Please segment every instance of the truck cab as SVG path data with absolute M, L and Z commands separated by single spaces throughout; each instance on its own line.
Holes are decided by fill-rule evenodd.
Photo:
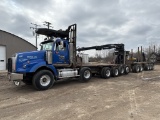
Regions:
M 67 40 L 58 38 L 59 39 L 56 39 L 45 41 L 40 44 L 41 46 L 41 50 L 48 51 L 52 52 L 52 59 L 51 63 L 54 64 L 63 64 L 61 65 L 65 64 L 69 64 L 69 48 L 68 50 L 69 46 L 69 42 Z
M 75 65 L 76 47 L 75 41 L 76 37 L 76 24 L 72 24 L 74 25 L 69 26 L 67 30 L 61 31 L 63 30 L 53 30 L 44 28 L 40 28 L 36 30 L 36 33 L 39 34 L 47 36 L 47 39 L 46 39 L 40 44 L 41 48 L 39 51 L 33 51 L 29 52 L 17 53 L 15 55 L 8 59 L 8 76 L 9 80 L 13 81 L 15 85 L 20 85 L 21 81 L 25 83 L 26 84 L 32 84 L 36 89 L 41 90 L 45 90 L 52 86 L 57 79 L 69 77 L 74 77 L 78 76 L 78 74 L 77 70 L 74 65 Z

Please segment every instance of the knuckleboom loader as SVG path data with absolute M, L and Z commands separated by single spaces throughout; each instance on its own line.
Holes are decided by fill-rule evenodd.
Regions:
M 24 82 L 26 84 L 32 84 L 36 89 L 41 90 L 45 90 L 53 86 L 53 85 L 57 80 L 65 78 L 73 78 L 78 77 L 80 81 L 85 82 L 89 81 L 94 74 L 100 75 L 103 78 L 116 77 L 123 74 L 128 74 L 129 72 L 129 68 L 125 63 L 125 56 L 126 54 L 124 50 L 124 44 L 109 44 L 105 45 L 82 48 L 76 49 L 76 33 L 77 29 L 76 24 L 74 24 L 69 26 L 66 30 L 56 30 L 44 28 L 38 28 L 36 31 L 37 34 L 39 34 L 47 36 L 47 40 L 41 42 L 41 50 L 28 52 L 16 53 L 15 55 L 8 59 L 8 76 L 9 80 L 13 81 L 15 85 L 20 85 L 21 82 Z M 105 49 L 111 49 L 114 48 L 118 54 L 119 58 L 117 64 L 97 63 L 83 62 L 83 57 L 77 53 L 80 51 L 92 49 L 100 50 Z

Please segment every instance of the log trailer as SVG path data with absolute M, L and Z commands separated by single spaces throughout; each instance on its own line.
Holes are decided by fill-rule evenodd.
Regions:
M 40 51 L 36 51 L 17 53 L 10 58 L 8 60 L 8 76 L 9 80 L 14 82 L 14 84 L 18 86 L 23 82 L 26 84 L 31 84 L 38 90 L 44 90 L 48 89 L 53 86 L 54 83 L 59 80 L 65 78 L 76 78 L 78 77 L 81 82 L 86 82 L 90 80 L 93 74 L 97 74 L 106 79 L 112 76 L 116 77 L 123 74 L 128 74 L 131 65 L 127 64 L 126 61 L 126 57 L 128 54 L 128 52 L 124 50 L 124 44 L 110 44 L 98 46 L 86 47 L 76 49 L 76 36 L 77 26 L 78 25 L 74 24 L 68 27 L 68 29 L 64 30 L 55 30 L 44 28 L 40 28 L 36 30 L 36 33 L 39 34 L 47 36 L 47 40 L 43 41 L 41 44 L 41 49 Z M 117 58 L 114 64 L 99 63 L 83 62 L 83 58 L 79 53 L 78 55 L 78 51 L 82 51 L 92 49 L 100 50 L 105 49 L 111 49 L 113 48 L 115 49 L 115 53 L 117 56 Z
M 126 62 L 126 64 L 130 67 L 130 71 L 134 72 L 135 73 L 142 72 L 143 70 L 147 71 L 152 70 L 154 70 L 154 63 L 149 61 L 150 60 L 147 60 L 145 55 L 143 51 L 142 53 L 142 45 L 141 47 L 141 51 L 140 51 L 138 46 L 138 50 L 137 55 L 136 57 L 133 57 L 133 49 L 132 49 L 130 54 L 128 54 L 127 58 L 128 56 L 128 58 Z

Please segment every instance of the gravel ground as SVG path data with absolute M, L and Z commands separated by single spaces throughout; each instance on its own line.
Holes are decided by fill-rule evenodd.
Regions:
M 1 72 L 0 77 L 0 120 L 63 120 L 160 120 L 160 65 L 156 65 L 154 71 L 147 71 L 140 73 L 131 73 L 128 75 L 124 75 L 119 77 L 107 79 L 102 79 L 97 77 L 93 77 L 88 83 L 80 83 L 75 79 L 70 79 L 57 82 L 51 89 L 44 91 L 36 91 L 32 86 L 24 85 L 18 87 L 14 86 L 12 82 L 9 82 L 6 78 L 6 74 Z

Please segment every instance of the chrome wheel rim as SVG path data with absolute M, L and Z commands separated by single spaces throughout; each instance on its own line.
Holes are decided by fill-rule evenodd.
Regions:
M 117 77 L 118 73 L 118 69 L 115 69 L 115 74 Z
M 137 73 L 139 71 L 139 67 L 137 65 Z
M 109 77 L 110 75 L 110 70 L 107 70 L 106 72 L 106 76 Z
M 150 65 L 148 65 L 148 70 L 150 70 Z
M 49 85 L 51 81 L 51 79 L 49 75 L 43 75 L 40 79 L 40 84 L 45 87 Z
M 124 72 L 124 68 L 122 68 L 121 73 L 122 75 Z
M 84 72 L 84 76 L 87 80 L 89 78 L 91 74 L 89 70 L 87 70 Z
M 129 67 L 126 67 L 126 72 L 129 73 Z

